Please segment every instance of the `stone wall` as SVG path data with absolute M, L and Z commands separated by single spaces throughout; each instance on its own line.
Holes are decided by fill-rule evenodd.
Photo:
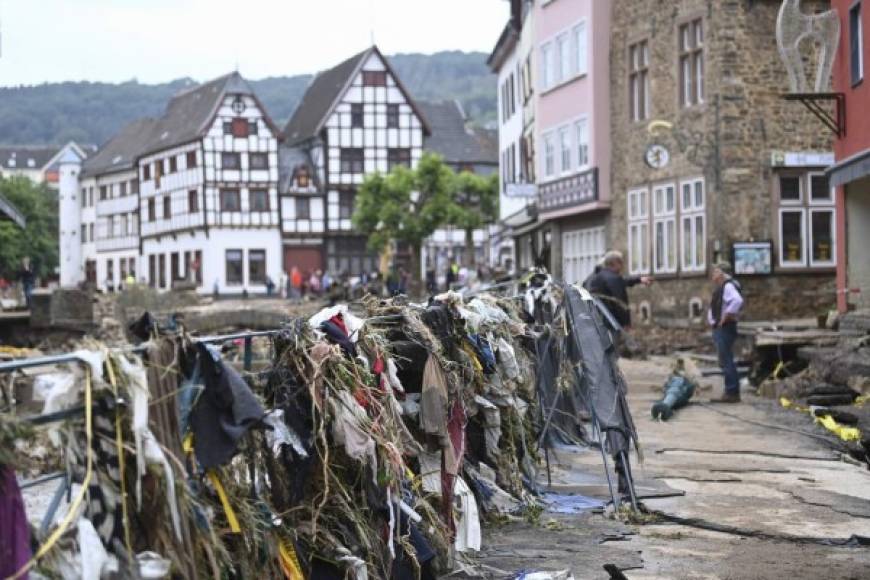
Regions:
M 779 0 L 613 0 L 613 25 L 611 50 L 612 132 L 613 148 L 611 240 L 616 249 L 627 250 L 627 190 L 703 176 L 706 192 L 706 272 L 655 277 L 660 281 L 653 289 L 636 291 L 634 301 L 649 300 L 655 316 L 686 318 L 691 297 L 702 298 L 705 309 L 709 294 L 708 271 L 713 262 L 730 259 L 731 242 L 776 239 L 778 213 L 772 198 L 775 172 L 771 166 L 772 151 L 831 151 L 833 135 L 799 103 L 784 101 L 780 95 L 787 90 L 787 76 L 776 49 L 775 26 Z M 814 316 L 817 311 L 834 303 L 833 270 L 780 274 L 774 264 L 774 275 L 745 280 L 749 301 L 749 317 Z M 704 23 L 705 103 L 681 109 L 678 96 L 678 25 L 700 16 Z M 644 38 L 649 42 L 650 113 L 645 121 L 631 122 L 628 112 L 628 45 Z M 653 142 L 664 144 L 671 153 L 670 163 L 660 171 L 649 168 L 644 161 L 644 151 Z M 651 120 L 664 120 L 674 125 L 651 136 L 646 128 Z M 829 3 L 805 1 L 804 11 L 824 8 Z

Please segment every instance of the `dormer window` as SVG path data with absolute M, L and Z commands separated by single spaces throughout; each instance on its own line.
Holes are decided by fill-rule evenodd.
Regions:
M 363 71 L 362 74 L 363 85 L 369 87 L 375 87 L 386 86 L 386 71 Z
M 296 167 L 295 176 L 296 186 L 301 189 L 305 189 L 309 187 L 309 177 L 308 168 L 304 166 Z

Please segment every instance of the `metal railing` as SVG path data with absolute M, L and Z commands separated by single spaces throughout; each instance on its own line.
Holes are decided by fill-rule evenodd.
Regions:
M 20 482 L 19 486 L 23 490 L 56 480 L 61 479 L 40 525 L 40 533 L 45 536 L 65 494 L 69 500 L 72 489 L 72 479 L 67 472 L 57 472 L 38 477 L 32 480 Z M 279 329 L 263 331 L 250 331 L 221 335 L 213 335 L 193 338 L 193 342 L 200 343 L 215 344 L 238 340 L 243 340 L 243 370 L 250 371 L 253 365 L 253 338 L 275 336 Z M 72 363 L 85 363 L 84 359 L 73 353 L 51 355 L 0 362 L 0 373 L 7 373 L 25 369 Z M 26 421 L 34 425 L 41 425 L 65 420 L 84 413 L 84 406 L 77 406 L 65 410 L 26 417 Z M 147 348 L 147 343 L 132 347 L 109 349 L 115 352 L 121 352 L 142 354 Z M 94 407 L 106 406 L 106 400 L 94 401 Z M 122 400 L 108 402 L 109 406 L 123 404 Z

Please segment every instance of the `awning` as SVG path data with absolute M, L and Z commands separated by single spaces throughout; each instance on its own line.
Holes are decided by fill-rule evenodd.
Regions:
M 826 171 L 831 187 L 838 187 L 863 178 L 870 175 L 870 148 L 847 158 L 829 167 Z
M 17 224 L 22 230 L 26 225 L 26 219 L 14 205 L 0 193 L 0 220 L 7 219 Z
M 531 222 L 537 221 L 537 209 L 535 204 L 532 203 L 527 205 L 518 211 L 503 219 L 500 223 L 505 228 L 515 228 L 523 226 Z

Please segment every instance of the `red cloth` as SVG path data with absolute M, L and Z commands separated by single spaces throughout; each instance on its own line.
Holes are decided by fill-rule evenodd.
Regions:
M 467 421 L 467 417 L 461 401 L 458 397 L 453 403 L 449 413 L 447 428 L 448 432 L 449 446 L 442 449 L 442 502 L 443 516 L 452 536 L 455 535 L 455 525 L 452 508 L 453 504 L 455 478 L 461 469 L 465 448 L 465 432 Z
M 348 330 L 347 328 L 342 314 L 338 314 L 330 318 L 330 322 L 333 322 L 337 326 L 343 331 L 345 335 L 349 336 Z

